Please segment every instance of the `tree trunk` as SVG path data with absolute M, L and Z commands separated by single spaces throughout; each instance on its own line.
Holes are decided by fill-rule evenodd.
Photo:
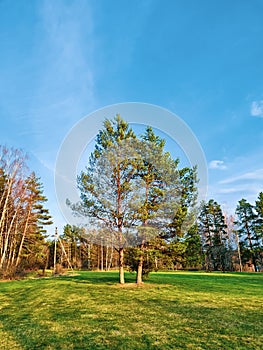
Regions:
M 100 248 L 98 244 L 97 247 L 97 269 L 100 270 Z
M 242 262 L 241 258 L 240 245 L 239 240 L 238 233 L 236 233 L 237 247 L 238 251 L 239 267 L 241 273 L 242 271 Z
M 250 252 L 252 260 L 253 268 L 254 266 L 254 271 L 257 272 L 257 269 L 255 256 L 253 250 L 253 246 L 250 230 L 249 230 L 247 222 L 246 221 L 245 226 L 247 233 L 248 241 L 249 239 Z
M 146 238 L 145 236 L 142 240 L 140 250 L 141 250 L 140 254 L 139 261 L 137 269 L 137 276 L 136 280 L 137 284 L 141 284 L 143 281 L 142 282 L 143 268 L 144 257 L 143 252 Z M 148 203 L 149 191 L 149 185 L 148 181 L 146 181 L 145 196 L 146 203 Z M 143 226 L 147 227 L 148 219 L 146 218 L 143 223 Z M 147 211 L 147 217 L 149 213 Z M 149 167 L 148 169 L 148 174 L 149 172 Z
M 108 271 L 108 244 L 106 244 L 105 260 L 105 270 Z
M 18 209 L 16 209 L 16 210 L 9 225 L 8 231 L 7 231 L 5 239 L 3 252 L 2 255 L 0 262 L 0 268 L 2 268 L 6 259 L 7 251 L 8 253 L 8 248 L 10 248 L 10 241 L 11 233 L 13 226 L 14 223 L 17 215 Z
M 124 274 L 124 248 L 122 247 L 120 247 L 119 252 L 119 280 L 120 284 L 124 284 L 125 283 Z
M 139 261 L 137 269 L 136 283 L 139 284 L 141 284 L 143 281 L 142 277 L 143 275 L 143 268 L 144 256 L 143 252 L 145 244 L 145 240 L 143 240 L 141 244 L 140 251 L 141 251 L 140 254 Z
M 103 241 L 101 238 L 101 271 L 104 271 L 104 250 L 103 247 L 104 249 L 103 245 Z
M 113 243 L 111 246 L 111 250 L 110 257 L 108 265 L 108 271 L 109 271 L 112 265 L 113 255 L 113 250 L 114 252 L 113 247 Z
M 122 207 L 122 201 L 121 194 L 122 196 L 121 184 L 120 165 L 118 165 L 117 186 L 117 209 L 118 223 L 119 253 L 119 278 L 120 284 L 124 284 L 125 283 L 124 274 L 124 256 L 123 239 L 122 228 L 123 228 Z
M 88 270 L 92 269 L 91 268 L 91 250 L 90 243 L 88 243 Z
M 6 214 L 8 207 L 8 202 L 10 197 L 13 184 L 13 180 L 12 177 L 9 183 L 8 181 L 7 193 L 5 198 L 3 207 L 1 209 L 0 226 L 1 232 L 1 236 L 2 238 L 4 226 Z M 5 193 L 5 191 L 3 194 L 4 197 Z
M 25 224 L 23 231 L 23 232 L 20 243 L 17 257 L 15 266 L 17 267 L 20 262 L 22 251 L 26 234 L 27 232 L 28 227 L 31 214 L 31 203 L 28 209 L 28 212 Z
M 143 282 L 142 279 L 143 266 L 143 262 L 144 258 L 142 253 L 139 258 L 139 261 L 137 271 L 137 275 L 136 282 L 137 284 L 141 284 Z

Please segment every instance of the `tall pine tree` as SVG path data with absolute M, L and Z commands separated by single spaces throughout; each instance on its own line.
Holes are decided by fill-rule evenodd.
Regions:
M 236 224 L 240 242 L 241 253 L 241 257 L 243 262 L 247 262 L 253 265 L 254 271 L 257 271 L 257 261 L 255 251 L 257 241 L 256 226 L 255 227 L 256 215 L 253 206 L 245 199 L 241 199 L 238 203 L 236 210 L 237 219 L 234 224 Z
M 72 209 L 77 212 L 90 218 L 95 225 L 101 225 L 112 233 L 115 237 L 115 249 L 117 249 L 119 254 L 119 275 L 120 283 L 124 284 L 124 263 L 125 231 L 131 227 L 134 219 L 134 208 L 132 207 L 133 197 L 133 179 L 137 169 L 137 165 L 134 159 L 134 144 L 136 137 L 129 125 L 118 115 L 112 120 L 105 120 L 104 127 L 97 136 L 95 149 L 90 158 L 89 165 L 84 172 L 83 170 L 78 178 L 78 184 L 81 194 L 81 203 L 78 205 L 71 205 Z

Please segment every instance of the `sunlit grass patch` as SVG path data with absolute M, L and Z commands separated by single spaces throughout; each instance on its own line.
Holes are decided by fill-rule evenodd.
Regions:
M 263 315 L 262 305 L 263 299 L 263 274 L 214 274 L 184 272 L 168 273 L 153 273 L 145 283 L 139 286 L 135 284 L 135 276 L 127 273 L 126 278 L 130 282 L 123 286 L 118 285 L 118 272 L 80 272 L 73 275 L 46 279 L 15 281 L 0 284 L 1 331 L 6 343 L 0 343 L 0 349 L 8 349 L 7 341 L 12 342 L 16 348 L 29 349 L 172 349 L 261 349 L 263 345 L 262 331 Z
M 11 335 L 6 331 L 3 330 L 3 326 L 1 322 L 0 325 L 0 349 L 21 349 L 20 344 L 16 342 L 12 335 Z

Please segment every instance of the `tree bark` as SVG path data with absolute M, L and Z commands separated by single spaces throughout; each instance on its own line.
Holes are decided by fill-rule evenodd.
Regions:
M 237 243 L 238 254 L 239 262 L 240 272 L 242 272 L 242 262 L 241 258 L 240 245 L 238 234 L 239 233 L 236 233 L 236 237 Z
M 31 203 L 30 206 L 29 206 L 26 220 L 22 235 L 21 240 L 19 246 L 18 254 L 17 257 L 15 266 L 17 267 L 19 263 L 21 258 L 22 250 L 24 243 L 24 242 L 26 235 L 29 224 L 29 222 L 31 214 Z
M 140 248 L 141 252 L 137 269 L 137 275 L 136 280 L 137 284 L 141 284 L 142 283 L 143 267 L 144 258 L 143 251 L 145 243 L 145 239 L 143 239 L 141 243 L 141 247 Z M 145 195 L 146 207 L 148 203 L 149 191 L 149 184 L 147 180 L 146 182 Z M 147 217 L 144 221 L 142 226 L 146 226 L 148 222 L 148 207 L 147 209 Z M 149 172 L 149 167 L 148 169 L 148 174 Z
M 13 226 L 14 223 L 17 215 L 18 209 L 18 207 L 15 211 L 15 212 L 10 223 L 8 223 L 9 225 L 8 231 L 7 231 L 5 239 L 3 252 L 2 255 L 0 262 L 0 268 L 2 268 L 6 259 L 7 251 L 8 253 L 8 247 L 10 250 L 10 241 L 11 233 Z
M 144 258 L 142 253 L 139 258 L 139 261 L 137 271 L 136 283 L 139 284 L 141 284 L 143 281 L 142 282 L 143 266 L 143 262 Z M 143 248 L 143 244 L 141 248 L 142 250 Z
M 88 243 L 88 270 L 92 269 L 91 268 L 91 250 L 90 243 Z
M 246 221 L 245 226 L 247 233 L 248 241 L 249 239 L 250 252 L 252 260 L 253 268 L 254 266 L 254 271 L 257 272 L 257 269 L 255 256 L 253 250 L 253 246 L 250 230 L 249 230 L 247 222 Z
M 125 283 L 124 274 L 124 248 L 122 247 L 120 247 L 119 252 L 119 280 L 120 284 L 124 284 Z
M 112 243 L 111 248 L 110 257 L 108 265 L 108 271 L 109 271 L 112 265 L 113 255 L 113 250 L 114 252 L 113 248 L 113 244 Z
M 105 270 L 108 271 L 108 242 L 106 245 L 105 260 Z
M 104 252 L 103 245 L 103 241 L 101 238 L 101 271 L 104 271 Z
M 124 274 L 124 257 L 123 238 L 123 234 L 122 227 L 123 229 L 122 212 L 121 207 L 122 203 L 121 194 L 122 194 L 121 189 L 121 182 L 120 177 L 121 179 L 120 170 L 120 165 L 118 165 L 117 185 L 117 214 L 118 220 L 117 224 L 118 226 L 119 246 L 119 280 L 120 284 L 124 284 L 125 283 Z

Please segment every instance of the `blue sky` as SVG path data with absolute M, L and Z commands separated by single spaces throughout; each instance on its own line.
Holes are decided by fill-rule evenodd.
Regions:
M 31 157 L 30 166 L 40 175 L 49 199 L 49 206 L 58 226 L 62 227 L 64 223 L 57 208 L 53 182 L 55 161 L 58 150 L 65 136 L 80 119 L 97 109 L 112 104 L 123 102 L 143 102 L 158 105 L 171 111 L 184 120 L 196 135 L 204 151 L 209 169 L 209 196 L 215 199 L 228 211 L 233 210 L 238 200 L 244 197 L 253 203 L 263 186 L 263 2 L 259 0 L 248 1 L 244 0 L 170 0 L 162 1 L 96 0 L 39 1 L 0 0 L 0 143 L 25 149 Z

